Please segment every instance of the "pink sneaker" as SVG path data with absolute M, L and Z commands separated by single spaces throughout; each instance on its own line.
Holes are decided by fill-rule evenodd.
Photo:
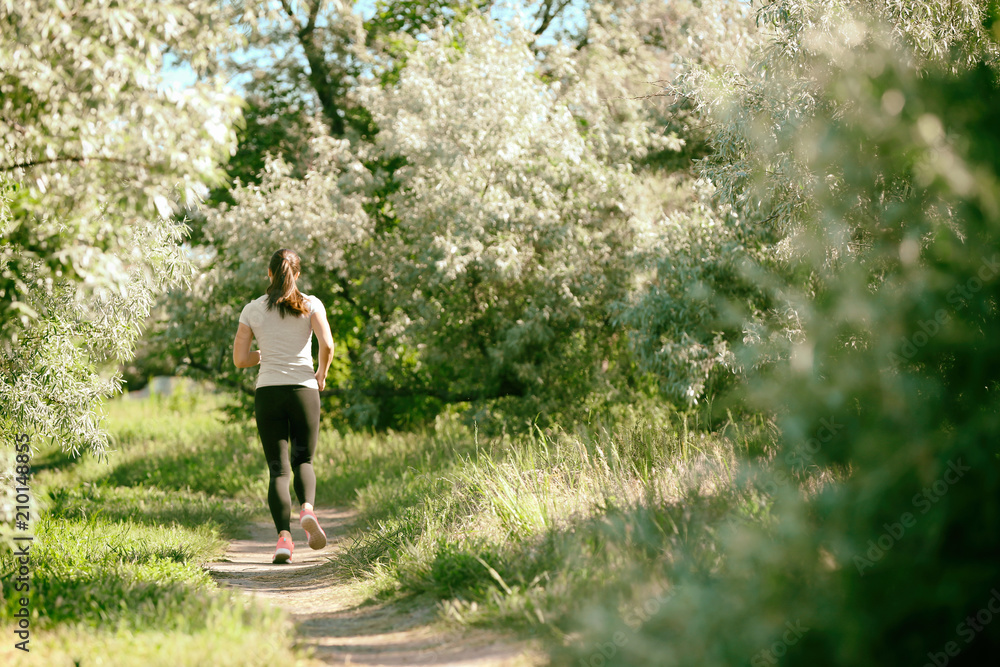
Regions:
M 304 509 L 300 511 L 300 524 L 307 536 L 309 547 L 315 550 L 321 549 L 326 545 L 327 541 L 325 533 L 321 527 L 315 514 L 312 510 Z
M 277 564 L 281 564 L 289 562 L 291 559 L 294 548 L 293 542 L 289 537 L 281 536 L 278 541 L 272 563 Z

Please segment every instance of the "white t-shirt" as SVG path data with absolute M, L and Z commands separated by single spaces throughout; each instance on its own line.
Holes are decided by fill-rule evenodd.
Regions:
M 239 322 L 250 327 L 261 352 L 261 360 L 256 387 L 280 385 L 297 385 L 317 388 L 311 350 L 312 329 L 310 315 L 315 311 L 325 318 L 325 309 L 321 301 L 314 296 L 304 295 L 309 313 L 298 316 L 289 313 L 282 317 L 278 308 L 267 310 L 267 295 L 254 299 L 242 309 Z

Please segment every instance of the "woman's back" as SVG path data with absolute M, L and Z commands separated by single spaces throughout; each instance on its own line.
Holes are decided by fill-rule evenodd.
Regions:
M 239 321 L 251 328 L 261 354 L 260 369 L 255 387 L 282 385 L 295 385 L 316 387 L 311 349 L 312 327 L 309 315 L 314 311 L 325 312 L 322 303 L 314 296 L 302 295 L 310 312 L 300 316 L 286 314 L 283 318 L 278 308 L 267 310 L 268 297 L 265 295 L 253 300 L 243 308 Z

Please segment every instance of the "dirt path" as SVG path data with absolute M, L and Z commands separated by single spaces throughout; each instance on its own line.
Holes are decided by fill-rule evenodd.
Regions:
M 300 644 L 310 648 L 314 659 L 320 664 L 350 664 L 372 666 L 524 667 L 543 664 L 543 657 L 523 642 L 516 642 L 494 633 L 478 630 L 461 631 L 445 628 L 438 622 L 434 607 L 413 603 L 367 603 L 350 577 L 338 572 L 331 560 L 341 548 L 354 514 L 341 510 L 317 508 L 316 512 L 329 539 L 327 546 L 317 552 L 309 549 L 303 532 L 293 517 L 292 532 L 295 549 L 291 563 L 280 565 L 270 564 L 277 538 L 271 522 L 252 525 L 250 539 L 232 541 L 223 561 L 206 564 L 206 568 L 220 584 L 245 591 L 257 599 L 289 611 L 296 623 Z

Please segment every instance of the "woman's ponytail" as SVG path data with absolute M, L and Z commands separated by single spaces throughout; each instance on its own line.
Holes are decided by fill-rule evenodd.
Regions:
M 266 292 L 268 298 L 267 303 L 268 310 L 277 307 L 282 318 L 287 314 L 303 315 L 309 312 L 303 296 L 297 287 L 295 277 L 300 271 L 300 259 L 296 253 L 288 249 L 280 249 L 272 255 L 269 266 L 272 276 L 271 282 Z

